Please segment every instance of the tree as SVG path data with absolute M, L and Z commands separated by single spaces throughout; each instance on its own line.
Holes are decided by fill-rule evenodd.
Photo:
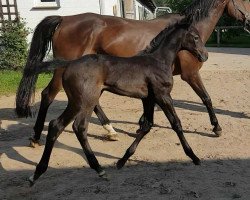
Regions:
M 4 21 L 4 23 L 0 30 L 0 70 L 18 70 L 22 69 L 25 64 L 27 55 L 28 44 L 27 43 L 26 38 L 29 32 L 27 28 L 25 26 L 25 22 L 22 20 L 18 20 L 16 21 Z

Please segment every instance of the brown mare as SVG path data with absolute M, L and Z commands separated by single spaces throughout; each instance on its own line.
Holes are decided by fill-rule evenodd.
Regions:
M 39 23 L 34 33 L 27 62 L 25 69 L 31 68 L 34 64 L 42 61 L 52 41 L 54 57 L 70 60 L 75 59 L 87 54 L 99 53 L 125 57 L 133 56 L 146 47 L 153 38 L 165 27 L 183 18 L 181 14 L 168 14 L 162 17 L 147 21 L 139 21 L 88 13 L 79 15 L 60 17 L 62 16 L 49 16 Z M 243 22 L 246 29 L 250 30 L 249 2 L 245 2 L 241 0 L 197 0 L 184 10 L 182 14 L 186 15 L 199 11 L 194 22 L 195 26 L 199 32 L 203 42 L 206 43 L 214 28 L 222 14 L 226 12 L 232 17 Z M 219 136 L 222 131 L 212 106 L 212 102 L 202 82 L 199 71 L 203 63 L 198 61 L 193 55 L 186 51 L 180 51 L 173 67 L 173 75 L 181 75 L 181 78 L 189 84 L 200 98 L 207 108 L 214 133 Z M 48 86 L 42 92 L 42 99 L 38 115 L 34 129 L 35 133 L 32 139 L 33 144 L 39 141 L 48 108 L 62 87 L 62 76 L 64 69 L 60 68 L 55 70 L 54 75 Z M 37 80 L 37 74 L 32 77 L 23 77 L 19 86 L 16 102 L 16 111 L 19 116 L 27 116 L 31 114 L 30 109 L 34 88 L 31 93 L 25 93 L 22 87 Z M 114 131 L 108 119 L 103 112 L 98 104 L 94 110 L 103 125 L 113 133 Z M 143 127 L 143 116 L 140 121 Z
M 177 54 L 181 50 L 187 50 L 200 61 L 203 62 L 207 60 L 208 54 L 197 30 L 192 25 L 191 18 L 185 18 L 178 23 L 172 25 L 160 32 L 156 38 L 151 43 L 150 47 L 140 54 L 136 56 L 124 58 L 109 55 L 95 54 L 86 55 L 76 60 L 70 61 L 55 60 L 50 62 L 46 62 L 24 71 L 25 75 L 30 76 L 42 72 L 61 68 L 65 69 L 62 79 L 63 86 L 68 98 L 68 105 L 62 114 L 56 119 L 50 122 L 44 151 L 41 159 L 37 166 L 34 174 L 29 180 L 31 185 L 47 170 L 50 157 L 55 141 L 69 123 L 74 120 L 73 129 L 82 147 L 90 166 L 102 177 L 107 178 L 106 174 L 96 158 L 88 142 L 87 131 L 89 120 L 94 109 L 98 102 L 103 91 L 108 91 L 117 94 L 141 99 L 145 109 L 145 118 L 150 120 L 145 123 L 150 123 L 153 118 L 153 113 L 155 102 L 160 106 L 168 119 L 173 129 L 177 134 L 185 152 L 192 160 L 194 164 L 199 165 L 201 160 L 195 155 L 184 136 L 181 123 L 175 111 L 170 93 L 173 86 L 172 66 Z M 127 150 L 125 154 L 117 163 L 117 169 L 122 168 L 126 162 L 134 153 L 139 143 L 150 130 L 152 125 L 145 129 L 140 131 L 132 144 Z M 27 91 L 33 88 L 32 83 L 26 86 Z

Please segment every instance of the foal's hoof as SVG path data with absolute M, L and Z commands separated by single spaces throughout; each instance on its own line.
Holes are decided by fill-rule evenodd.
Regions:
M 33 148 L 37 148 L 35 147 L 40 146 L 42 145 L 39 140 L 36 140 L 32 137 L 29 138 L 30 142 L 29 146 Z
M 193 160 L 193 163 L 196 165 L 201 165 L 201 162 L 199 158 L 197 156 L 197 158 Z
M 28 178 L 28 180 L 31 188 L 35 183 L 34 176 L 34 175 L 33 175 Z
M 112 141 L 118 141 L 119 139 L 119 137 L 117 133 L 115 134 L 110 134 L 106 135 L 107 140 Z
M 214 126 L 213 131 L 217 137 L 220 137 L 222 134 L 222 130 L 220 126 L 216 126 L 218 127 L 215 127 Z
M 99 177 L 105 179 L 103 180 L 109 181 L 110 180 L 108 176 L 104 170 L 102 171 L 99 173 L 98 172 Z
M 121 158 L 120 161 L 119 159 L 116 165 L 117 169 L 121 169 L 125 164 L 125 160 L 124 162 Z
M 139 132 L 140 134 L 141 129 L 140 128 L 136 130 L 137 135 Z

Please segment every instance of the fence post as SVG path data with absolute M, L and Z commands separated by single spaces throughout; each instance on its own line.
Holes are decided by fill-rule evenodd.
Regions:
M 217 29 L 217 47 L 220 47 L 220 40 L 221 34 L 221 30 L 218 26 Z

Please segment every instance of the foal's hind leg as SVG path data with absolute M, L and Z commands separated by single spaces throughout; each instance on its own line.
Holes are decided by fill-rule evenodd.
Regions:
M 216 116 L 213 108 L 211 99 L 204 86 L 201 79 L 199 72 L 195 72 L 191 74 L 193 75 L 188 75 L 182 74 L 181 76 L 183 80 L 187 82 L 201 99 L 203 103 L 206 107 L 208 111 L 211 123 L 214 126 L 213 131 L 217 136 L 221 136 L 222 130 L 222 129 L 219 124 L 218 120 Z
M 118 135 L 116 131 L 113 128 L 110 122 L 110 121 L 105 114 L 102 109 L 99 103 L 98 101 L 98 103 L 94 109 L 94 111 L 101 123 L 104 129 L 108 131 L 107 135 L 107 139 L 111 140 L 112 141 L 118 141 L 119 139 L 118 140 Z
M 34 136 L 30 138 L 30 146 L 35 147 L 36 144 L 39 144 L 40 137 L 43 130 L 45 120 L 48 109 L 50 105 L 53 101 L 55 97 L 58 93 L 62 87 L 62 77 L 63 69 L 57 69 L 54 74 L 52 79 L 47 87 L 42 91 L 41 96 L 41 101 L 39 110 L 38 114 L 34 128 Z
M 90 166 L 93 169 L 98 173 L 100 177 L 106 178 L 106 173 L 100 165 L 93 152 L 89 144 L 87 137 L 87 131 L 89 120 L 93 111 L 93 108 L 87 107 L 89 108 L 84 108 L 82 112 L 78 115 L 73 125 L 73 129 L 82 147 L 87 159 Z
M 161 96 L 157 95 L 156 100 L 157 103 L 161 108 L 165 114 L 169 121 L 173 129 L 177 134 L 179 138 L 185 153 L 186 153 L 186 155 L 190 157 L 195 165 L 199 165 L 200 163 L 200 159 L 195 155 L 185 138 L 183 132 L 182 128 L 181 123 L 177 115 L 173 106 L 173 101 L 171 97 L 172 96 L 165 94 L 167 95 Z
M 52 120 L 49 124 L 48 134 L 46 140 L 46 142 L 43 154 L 41 159 L 36 168 L 34 175 L 29 178 L 29 179 L 31 186 L 32 186 L 39 177 L 47 170 L 50 157 L 54 144 L 58 137 L 67 125 L 73 120 L 77 113 L 79 109 L 77 109 L 68 105 L 66 109 L 61 116 L 57 119 L 56 120 Z

